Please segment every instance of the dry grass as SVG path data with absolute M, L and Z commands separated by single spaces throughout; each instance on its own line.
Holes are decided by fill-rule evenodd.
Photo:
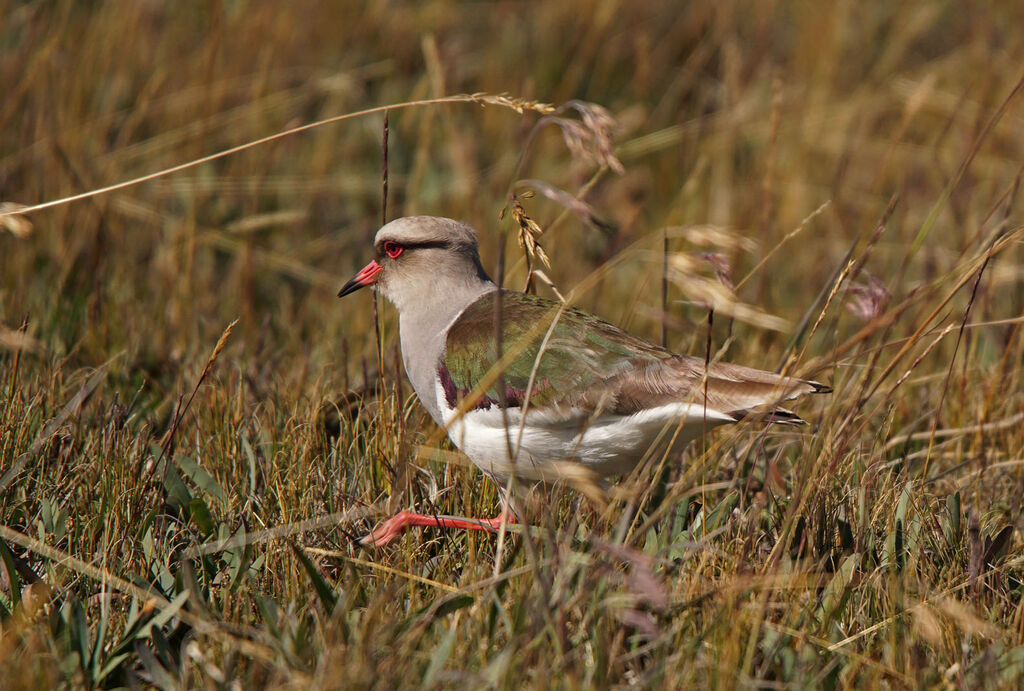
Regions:
M 603 507 L 564 487 L 540 494 L 546 518 L 500 543 L 491 535 L 413 533 L 392 549 L 366 553 L 349 541 L 387 511 L 407 505 L 452 514 L 492 514 L 497 493 L 440 439 L 398 375 L 394 311 L 382 307 L 379 355 L 368 298 L 338 303 L 334 291 L 363 263 L 380 216 L 381 115 L 351 118 L 259 144 L 141 184 L 21 216 L 4 216 L 0 231 L 0 671 L 5 687 L 153 685 L 164 687 L 496 686 L 1014 687 L 1024 683 L 1024 560 L 1022 548 L 1024 299 L 1019 180 L 1024 151 L 1024 104 L 1015 92 L 1024 62 L 1023 11 L 1013 3 L 620 3 L 289 3 L 21 3 L 1 1 L 0 202 L 34 204 L 99 189 L 338 115 L 454 94 L 505 93 L 564 109 L 459 101 L 390 111 L 390 217 L 425 212 L 465 219 L 481 229 L 485 262 L 504 260 L 505 285 L 526 286 L 528 265 L 578 305 L 678 350 L 827 379 L 836 391 L 800 408 L 813 425 L 795 432 L 737 426 L 621 485 Z M 551 268 L 522 257 L 513 218 L 497 219 L 511 192 L 538 227 Z M 602 103 L 619 121 L 613 149 L 598 115 L 582 104 Z

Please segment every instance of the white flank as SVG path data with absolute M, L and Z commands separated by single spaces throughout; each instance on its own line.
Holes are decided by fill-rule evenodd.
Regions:
M 519 409 L 509 409 L 506 417 L 498 407 L 471 410 L 456 421 L 456 411 L 448 406 L 443 389 L 438 381 L 436 388 L 437 401 L 451 440 L 484 472 L 503 478 L 515 474 L 523 478 L 538 479 L 557 477 L 554 463 L 574 459 L 603 476 L 628 474 L 642 460 L 655 443 L 661 447 L 674 437 L 673 449 L 678 450 L 700 435 L 707 428 L 737 421 L 730 415 L 693 403 L 671 403 L 626 416 L 607 413 L 593 417 L 585 411 L 575 409 L 568 412 L 530 408 L 520 434 L 522 415 Z

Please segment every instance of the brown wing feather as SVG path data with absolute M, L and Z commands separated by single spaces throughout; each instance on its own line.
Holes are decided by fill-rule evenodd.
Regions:
M 570 414 L 575 410 L 631 415 L 652 407 L 680 402 L 703 403 L 706 389 L 708 409 L 738 418 L 754 412 L 779 410 L 780 415 L 796 417 L 774 406 L 778 403 L 807 393 L 828 391 L 827 386 L 733 364 L 712 364 L 706 386 L 703 380 L 705 367 L 703 359 L 673 353 L 584 312 L 539 297 L 505 292 L 503 296 L 503 348 L 517 354 L 503 371 L 504 397 L 491 385 L 478 405 L 485 407 L 503 401 L 510 407 L 521 406 L 528 397 L 531 407 Z M 448 330 L 445 354 L 439 370 L 449 404 L 454 406 L 465 393 L 471 391 L 498 360 L 493 348 L 494 298 L 488 294 L 469 307 Z
M 678 402 L 703 403 L 706 389 L 708 408 L 740 418 L 753 412 L 770 412 L 779 402 L 810 393 L 825 393 L 831 389 L 821 384 L 742 366 L 729 364 L 712 364 L 706 386 L 703 381 L 704 360 L 687 356 L 675 356 L 658 362 L 638 362 L 636 368 L 616 375 L 605 382 L 606 407 L 619 414 L 632 414 L 648 408 Z M 777 409 L 789 417 L 795 417 L 788 411 Z

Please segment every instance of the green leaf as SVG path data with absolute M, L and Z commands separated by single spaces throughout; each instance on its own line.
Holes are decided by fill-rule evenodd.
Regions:
M 134 641 L 139 631 L 146 621 L 140 617 L 137 599 L 133 598 L 128 613 L 120 639 L 115 644 L 107 654 L 106 660 L 99 673 L 93 680 L 98 684 L 109 675 L 119 669 L 122 663 L 134 654 Z
M 951 495 L 946 498 L 946 508 L 947 512 L 944 523 L 944 531 L 947 542 L 951 549 L 955 549 L 962 543 L 962 516 L 961 497 L 959 491 Z
M 709 512 L 703 506 L 698 513 L 689 529 L 691 539 L 698 539 L 715 530 L 727 520 L 738 501 L 739 495 L 738 491 L 732 490 Z
M 10 602 L 12 611 L 19 606 L 21 599 L 21 589 L 22 585 L 20 579 L 16 566 L 15 557 L 5 542 L 0 538 L 0 560 L 7 575 L 7 579 L 10 589 Z
M 191 499 L 188 505 L 192 519 L 206 537 L 210 535 L 215 531 L 215 523 L 207 504 L 199 497 Z
M 251 577 L 258 577 L 265 566 L 266 560 L 266 554 L 260 554 L 254 559 L 252 561 L 247 570 L 247 574 Z
M 80 663 L 82 670 L 87 672 L 91 654 L 90 636 L 85 611 L 80 601 L 76 596 L 69 601 L 70 609 L 68 622 L 72 645 L 79 656 Z
M 902 491 L 898 501 L 895 515 L 896 519 L 901 521 L 905 526 L 907 522 L 907 517 L 914 486 L 914 482 L 907 482 Z
M 907 482 L 902 491 L 896 507 L 893 530 L 888 534 L 883 550 L 882 565 L 899 570 L 904 568 L 907 545 L 907 518 L 914 486 L 914 482 Z
M 163 480 L 164 487 L 167 494 L 167 500 L 169 504 L 183 509 L 188 507 L 192 497 L 191 493 L 179 474 L 175 468 L 171 465 L 165 465 Z
M 1014 525 L 1006 525 L 992 538 L 986 539 L 985 553 L 983 559 L 983 565 L 995 565 L 1004 555 L 1014 531 Z
M 208 589 L 203 588 L 197 580 L 195 566 L 193 561 L 186 559 L 181 561 L 181 568 L 178 573 L 179 579 L 179 589 L 189 590 L 192 600 L 190 608 L 194 611 L 199 610 L 203 616 L 210 618 L 216 618 L 210 611 L 207 599 L 208 593 Z
M 432 621 L 469 606 L 475 602 L 474 598 L 468 595 L 461 595 L 457 596 L 447 595 L 441 598 L 442 602 L 438 606 L 436 600 L 425 605 L 404 619 L 396 628 L 396 632 L 400 634 L 413 625 L 420 623 L 421 618 L 429 614 Z
M 824 623 L 838 619 L 841 615 L 848 601 L 851 590 L 850 586 L 857 572 L 861 559 L 861 555 L 855 553 L 845 559 L 828 584 L 822 594 L 820 608 Z
M 251 545 L 247 544 L 245 523 L 244 520 L 231 538 L 239 545 L 227 551 L 224 560 L 228 563 L 229 585 L 230 590 L 235 591 L 243 581 L 249 570 L 252 551 Z
M 455 641 L 457 633 L 457 627 L 453 623 L 438 645 L 435 649 L 423 681 L 423 688 L 429 688 L 433 686 L 436 681 L 437 676 L 442 670 L 450 657 Z
M 211 496 L 223 507 L 227 508 L 229 504 L 228 496 L 217 480 L 190 457 L 179 454 L 174 457 L 175 462 L 185 475 L 189 479 L 199 488 Z
M 153 562 L 156 554 L 155 549 L 155 545 L 151 528 L 146 530 L 146 531 L 142 538 L 143 554 L 148 565 Z
M 169 662 L 173 664 L 174 658 L 174 654 L 171 648 L 169 641 L 159 628 L 155 628 L 151 631 L 150 638 L 152 648 L 158 659 L 161 663 L 166 665 Z
M 135 649 L 140 661 L 150 676 L 153 683 L 158 687 L 165 690 L 174 689 L 178 689 L 180 685 L 173 675 L 161 664 L 148 645 L 141 641 L 137 641 L 135 645 Z
M 882 566 L 899 571 L 903 569 L 905 550 L 905 533 L 902 519 L 897 518 L 893 529 L 888 535 L 883 549 L 882 562 Z
M 139 627 L 133 638 L 137 639 L 148 638 L 153 628 L 160 628 L 167 624 L 180 610 L 190 595 L 189 590 L 185 590 L 180 593 L 171 601 L 169 605 Z
M 67 534 L 67 524 L 68 512 L 64 509 L 58 506 L 54 518 L 53 537 L 54 541 L 61 541 Z
M 327 582 L 313 563 L 306 555 L 304 551 L 293 542 L 288 543 L 312 581 L 315 589 L 323 607 L 328 614 L 333 611 L 337 603 L 337 598 L 332 588 Z
M 52 502 L 47 498 L 40 498 L 40 515 L 43 527 L 47 533 L 52 533 L 54 529 L 54 511 Z
M 507 674 L 515 653 L 511 648 L 506 647 L 499 652 L 492 659 L 482 673 L 482 678 L 486 683 L 488 688 L 500 688 L 503 686 L 502 681 L 506 679 Z
M 138 603 L 138 599 L 132 598 L 122 634 L 122 637 L 124 637 L 140 624 Z
M 99 672 L 106 633 L 109 622 L 111 596 L 109 590 L 102 594 L 100 601 L 100 612 L 99 621 L 97 625 L 96 640 L 92 652 L 91 658 L 88 663 L 91 677 L 95 680 L 96 676 Z
M 1000 680 L 1002 684 L 1009 686 L 1018 683 L 1024 675 L 1024 646 L 1019 646 L 1010 649 L 998 658 L 998 663 L 1000 670 Z
M 123 663 L 133 656 L 133 652 L 120 652 L 122 653 L 113 654 L 108 657 L 105 664 L 99 672 L 94 678 L 94 680 L 98 686 L 101 685 L 101 682 L 114 672 L 120 669 Z
M 248 463 L 249 494 L 254 495 L 256 491 L 257 477 L 257 464 L 255 454 L 246 434 L 241 438 L 242 448 Z
M 253 598 L 264 624 L 275 639 L 281 640 L 281 633 L 278 626 L 280 618 L 280 611 L 276 602 L 271 598 L 256 594 Z
M 440 605 L 435 613 L 435 618 L 443 617 L 454 612 L 470 606 L 475 602 L 474 598 L 468 595 L 464 595 L 452 598 Z

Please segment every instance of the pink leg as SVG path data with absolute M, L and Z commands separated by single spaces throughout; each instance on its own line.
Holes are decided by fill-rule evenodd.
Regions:
M 395 540 L 409 527 L 430 527 L 451 528 L 469 530 L 486 530 L 494 532 L 498 531 L 502 521 L 502 515 L 488 519 L 465 517 L 427 515 L 407 511 L 401 511 L 388 519 L 366 536 L 360 539 L 360 544 L 367 546 L 384 546 Z M 508 523 L 515 523 L 514 519 L 510 515 Z

